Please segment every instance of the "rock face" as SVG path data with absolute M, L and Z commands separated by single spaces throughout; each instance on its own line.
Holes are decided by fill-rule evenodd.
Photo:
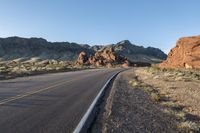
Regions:
M 160 66 L 158 67 L 165 68 L 185 68 L 189 69 L 194 68 L 200 69 L 200 36 L 195 36 L 191 37 L 187 37 L 181 38 L 177 41 L 176 47 L 172 49 L 168 55 L 168 56 L 167 60 L 158 65 Z
M 120 65 L 124 67 L 128 67 L 130 63 L 129 62 L 127 59 L 128 58 L 123 57 L 118 55 L 114 52 L 112 47 L 108 48 L 104 48 L 103 50 L 99 51 L 98 51 L 93 55 L 91 55 L 88 59 L 88 55 L 86 53 L 82 52 L 80 53 L 78 58 L 76 64 L 81 65 L 93 65 L 98 67 L 101 66 L 114 67 L 112 66 Z

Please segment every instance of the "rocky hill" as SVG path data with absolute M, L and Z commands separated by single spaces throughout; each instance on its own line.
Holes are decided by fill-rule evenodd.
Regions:
M 107 47 L 112 47 L 115 52 L 120 55 L 126 57 L 131 61 L 134 62 L 138 62 L 138 61 L 142 62 L 146 62 L 150 63 L 155 62 L 159 62 L 165 59 L 166 59 L 167 55 L 164 52 L 157 48 L 149 47 L 145 48 L 142 46 L 138 46 L 133 44 L 129 41 L 127 40 L 123 40 L 123 41 L 116 43 L 118 44 L 112 44 L 103 46 L 99 45 L 101 46 L 96 45 L 91 47 L 91 49 L 93 49 L 95 51 L 101 50 Z
M 196 68 L 200 69 L 200 36 L 191 36 L 193 37 L 188 37 L 180 38 L 177 42 L 176 46 L 172 49 L 168 55 L 168 56 L 167 60 L 160 64 L 159 63 L 159 67 L 166 68 Z
M 48 42 L 47 40 L 40 38 L 26 38 L 14 37 L 10 37 L 8 38 L 0 38 L 0 60 L 10 60 L 19 59 L 25 61 L 25 60 L 36 59 L 46 60 L 47 59 L 64 60 L 68 60 L 73 61 L 77 59 L 79 54 L 79 53 L 83 51 L 89 55 L 94 55 L 96 51 L 109 47 L 112 47 L 115 52 L 121 56 L 127 57 L 130 61 L 151 62 L 158 62 L 166 58 L 166 55 L 160 50 L 156 48 L 152 48 L 152 47 L 145 48 L 141 46 L 137 46 L 130 43 L 128 40 L 122 41 L 116 44 L 106 45 L 103 46 L 101 45 L 90 46 L 86 44 L 81 44 L 65 42 Z
M 29 38 L 31 39 L 15 37 L 10 37 L 8 38 L 0 38 L 0 58 L 4 59 L 5 60 L 14 59 L 24 57 L 22 58 L 27 58 L 38 57 L 42 59 L 50 59 L 69 60 L 74 60 L 76 59 L 78 54 L 82 51 L 84 51 L 88 53 L 94 53 L 93 50 L 89 49 L 84 45 L 80 45 L 75 43 L 61 42 L 52 42 L 54 43 L 49 42 L 44 39 L 40 38 Z

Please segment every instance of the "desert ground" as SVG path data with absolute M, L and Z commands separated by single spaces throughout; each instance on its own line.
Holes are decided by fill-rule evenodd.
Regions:
M 114 82 L 112 87 L 107 95 L 107 100 L 105 100 L 102 106 L 98 116 L 96 120 L 93 125 L 91 132 L 115 133 L 119 132 L 130 132 L 145 133 L 149 132 L 166 133 L 178 133 L 176 132 L 184 133 L 199 132 L 200 122 L 200 101 L 199 97 L 200 93 L 200 78 L 199 71 L 189 70 L 160 69 L 156 67 L 142 67 L 138 68 L 133 68 L 118 75 Z

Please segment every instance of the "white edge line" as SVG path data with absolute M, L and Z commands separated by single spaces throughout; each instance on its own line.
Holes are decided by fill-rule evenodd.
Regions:
M 102 88 L 92 103 L 85 114 L 84 115 L 78 124 L 73 132 L 74 133 L 80 133 L 80 132 L 82 129 L 89 116 L 94 108 L 98 100 L 109 83 L 115 76 L 121 72 L 122 71 L 120 71 L 115 74 L 111 76 L 113 77 L 109 78 L 109 79 Z

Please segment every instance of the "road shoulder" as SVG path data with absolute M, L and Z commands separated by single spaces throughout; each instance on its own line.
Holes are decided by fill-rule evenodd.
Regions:
M 100 133 L 108 133 L 112 132 L 119 133 L 124 132 L 128 133 L 132 133 L 136 132 L 138 133 L 153 132 L 158 132 L 156 133 L 163 132 L 161 133 L 168 132 L 172 133 L 180 131 L 176 128 L 176 120 L 172 117 L 163 113 L 163 107 L 158 103 L 152 100 L 148 94 L 144 90 L 140 89 L 135 89 L 130 85 L 130 81 L 136 77 L 132 68 L 119 74 L 114 81 L 111 89 L 108 94 L 106 99 L 101 106 L 100 111 L 97 117 L 90 130 L 90 132 Z

